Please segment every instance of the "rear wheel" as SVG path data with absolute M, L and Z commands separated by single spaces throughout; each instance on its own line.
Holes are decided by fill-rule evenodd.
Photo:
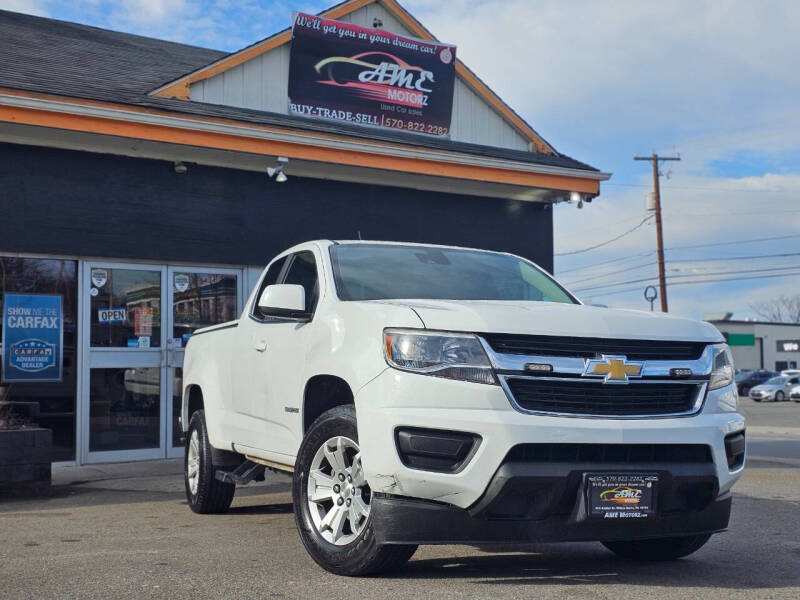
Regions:
M 229 507 L 235 494 L 235 485 L 217 480 L 215 476 L 216 469 L 212 459 L 212 449 L 210 445 L 203 410 L 195 412 L 192 416 L 188 427 L 184 462 L 185 490 L 189 506 L 193 512 L 203 514 L 224 513 Z
M 406 563 L 417 549 L 414 545 L 382 545 L 377 542 L 371 518 L 371 492 L 364 476 L 358 442 L 355 411 L 352 405 L 334 407 L 322 415 L 312 424 L 300 448 L 295 466 L 293 486 L 293 498 L 295 521 L 302 541 L 309 554 L 323 568 L 333 573 L 350 576 L 372 574 L 392 570 Z
M 673 560 L 687 556 L 693 553 L 703 546 L 711 538 L 710 534 L 702 535 L 655 539 L 627 541 L 602 542 L 608 549 L 620 556 L 628 559 L 646 561 L 666 561 Z

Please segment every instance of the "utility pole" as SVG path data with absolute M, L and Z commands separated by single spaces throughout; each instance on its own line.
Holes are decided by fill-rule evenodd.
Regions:
M 661 312 L 668 312 L 664 258 L 662 225 L 660 195 L 659 172 L 659 161 L 680 161 L 680 156 L 663 157 L 653 152 L 651 156 L 635 156 L 633 160 L 646 161 L 650 161 L 652 165 L 653 175 L 654 201 L 654 206 L 657 235 L 657 254 L 661 307 Z

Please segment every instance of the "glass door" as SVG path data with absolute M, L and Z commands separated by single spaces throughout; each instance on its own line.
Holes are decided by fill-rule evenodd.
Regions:
M 84 342 L 83 394 L 84 398 L 82 448 L 83 462 L 108 462 L 162 458 L 166 450 L 165 422 L 166 418 L 166 395 L 163 384 L 166 378 L 165 344 L 167 335 L 163 308 L 166 304 L 166 268 L 161 266 L 86 261 L 84 265 L 84 289 L 87 299 L 83 304 Z
M 167 435 L 167 457 L 178 457 L 183 455 L 183 446 L 180 440 L 181 432 L 179 418 L 181 413 L 182 371 L 185 347 L 194 330 L 236 319 L 242 309 L 242 271 L 237 269 L 179 267 L 169 267 L 167 271 L 168 290 L 167 295 L 169 309 L 166 341 L 167 387 L 169 394 L 170 417 Z
M 196 329 L 236 319 L 242 307 L 242 271 L 238 269 L 182 267 L 86 261 L 84 275 L 86 300 L 83 311 L 85 360 L 82 372 L 83 384 L 82 453 L 82 462 L 110 462 L 183 456 L 179 419 L 181 408 L 183 358 L 186 344 Z

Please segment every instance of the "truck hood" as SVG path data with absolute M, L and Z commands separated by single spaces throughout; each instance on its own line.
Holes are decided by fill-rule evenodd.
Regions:
M 454 301 L 414 300 L 383 300 L 378 302 L 408 307 L 416 311 L 427 329 L 484 333 L 500 333 L 629 339 L 664 340 L 710 342 L 723 342 L 724 338 L 714 326 L 706 322 L 641 311 L 534 301 Z

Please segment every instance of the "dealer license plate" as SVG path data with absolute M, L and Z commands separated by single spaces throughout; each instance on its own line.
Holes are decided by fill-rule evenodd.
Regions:
M 586 474 L 586 492 L 589 515 L 594 518 L 611 519 L 646 519 L 655 513 L 654 501 L 657 497 L 656 490 L 658 482 L 658 476 L 654 474 L 591 474 Z

